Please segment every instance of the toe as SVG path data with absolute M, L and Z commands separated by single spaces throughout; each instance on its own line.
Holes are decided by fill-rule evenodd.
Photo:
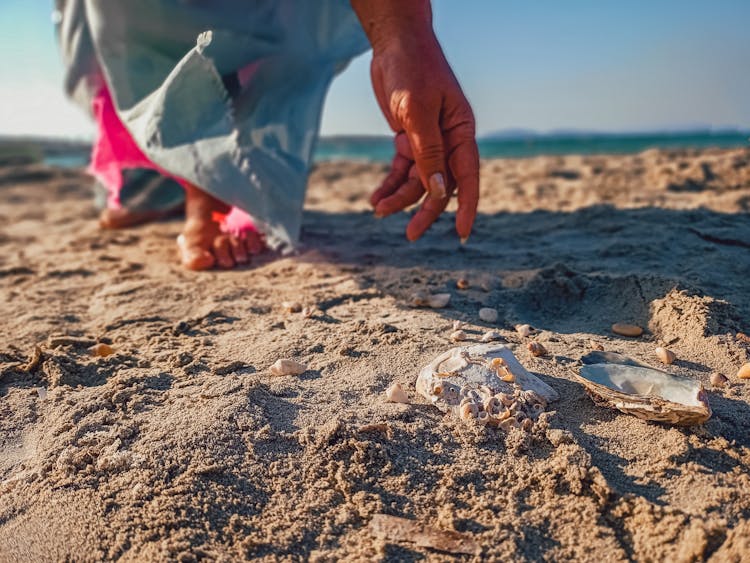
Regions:
M 256 232 L 249 232 L 246 236 L 245 244 L 248 252 L 252 255 L 256 255 L 261 253 L 266 249 L 265 244 L 262 239 L 260 235 Z
M 229 239 L 232 255 L 237 264 L 246 264 L 249 260 L 248 254 L 245 241 L 239 238 L 233 236 Z
M 232 257 L 230 240 L 230 236 L 223 235 L 215 238 L 213 244 L 213 252 L 219 267 L 227 269 L 231 268 L 235 266 L 235 262 Z
M 213 267 L 216 261 L 212 254 L 199 246 L 188 244 L 184 236 L 180 235 L 177 241 L 180 260 L 183 266 L 188 269 L 197 271 L 209 269 Z

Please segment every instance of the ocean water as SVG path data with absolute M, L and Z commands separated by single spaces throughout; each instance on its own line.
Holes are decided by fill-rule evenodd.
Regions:
M 705 148 L 727 148 L 750 147 L 749 132 L 695 132 L 676 134 L 659 133 L 645 134 L 551 134 L 479 139 L 478 144 L 481 158 L 524 158 L 542 155 L 591 154 L 620 154 L 635 153 L 654 148 L 668 149 Z M 393 145 L 391 139 L 380 137 L 341 137 L 320 139 L 315 156 L 316 161 L 349 159 L 379 162 L 389 162 L 393 155 Z
M 542 155 L 589 154 L 619 154 L 634 153 L 653 148 L 669 149 L 704 148 L 725 148 L 750 147 L 749 132 L 695 132 L 676 134 L 659 133 L 647 134 L 557 134 L 486 138 L 479 139 L 478 144 L 481 158 L 524 158 Z M 314 157 L 316 162 L 335 160 L 353 160 L 375 162 L 390 162 L 393 155 L 392 139 L 385 137 L 346 137 L 321 138 Z M 79 167 L 87 165 L 85 152 L 79 151 L 69 153 L 61 152 L 44 157 L 48 164 L 65 167 Z

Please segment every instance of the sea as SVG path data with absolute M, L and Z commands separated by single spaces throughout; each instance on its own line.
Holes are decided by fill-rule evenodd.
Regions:
M 635 153 L 654 148 L 663 149 L 689 149 L 750 147 L 750 131 L 693 131 L 677 133 L 565 133 L 514 135 L 478 138 L 478 146 L 481 158 L 526 158 L 543 155 L 596 154 L 622 154 Z M 327 137 L 319 141 L 315 157 L 315 161 L 346 160 L 355 160 L 375 162 L 389 162 L 393 156 L 393 144 L 391 138 L 379 137 Z
M 750 147 L 750 131 L 738 130 L 723 131 L 703 131 L 640 133 L 591 133 L 571 132 L 540 134 L 505 134 L 478 138 L 479 153 L 482 158 L 527 158 L 541 155 L 596 154 L 620 154 L 635 153 L 654 148 L 663 149 L 689 149 Z M 314 157 L 315 162 L 342 160 L 381 163 L 389 163 L 393 156 L 392 139 L 387 137 L 341 136 L 337 137 L 324 137 L 319 140 Z M 85 146 L 79 146 L 77 150 L 64 150 L 44 151 L 44 160 L 49 164 L 66 167 L 78 167 L 86 165 L 88 150 Z

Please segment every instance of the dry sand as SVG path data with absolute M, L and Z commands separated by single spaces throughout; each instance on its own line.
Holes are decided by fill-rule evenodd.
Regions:
M 0 561 L 96 560 L 154 561 L 235 560 L 253 556 L 273 560 L 453 560 L 453 556 L 373 537 L 368 524 L 377 512 L 471 535 L 485 560 L 626 561 L 739 561 L 750 553 L 750 388 L 734 376 L 750 352 L 735 332 L 750 329 L 750 150 L 647 153 L 632 156 L 544 158 L 482 163 L 483 197 L 474 235 L 465 247 L 458 246 L 448 215 L 418 244 L 404 242 L 405 214 L 376 222 L 367 211 L 366 196 L 386 167 L 352 163 L 323 164 L 313 173 L 300 256 L 259 262 L 254 268 L 231 272 L 189 273 L 175 265 L 176 221 L 121 232 L 99 232 L 84 174 L 35 166 L 0 168 Z M 443 416 L 414 394 L 418 369 L 448 346 L 452 320 L 465 319 L 471 340 L 489 327 L 476 316 L 482 305 L 499 309 L 497 328 L 525 366 L 561 393 L 552 418 L 529 434 L 472 429 Z M 703 381 L 715 414 L 703 427 L 684 429 L 650 423 L 594 405 L 570 372 L 591 341 L 655 365 L 654 347 L 667 342 L 680 359 L 666 370 Z M 411 309 L 405 303 L 418 288 L 452 293 L 451 306 L 441 310 Z M 532 358 L 512 326 L 521 321 L 538 327 L 550 357 Z M 272 377 L 268 367 L 280 356 L 305 361 L 310 369 L 301 376 Z M 383 390 L 393 381 L 401 382 L 415 402 L 411 405 L 384 403 Z M 608 329 L 617 320 L 647 327 L 641 339 L 616 338 Z M 94 338 L 111 343 L 117 354 L 97 360 L 85 349 Z M 280 310 L 284 299 L 318 307 L 312 319 Z M 709 377 L 717 370 L 731 379 L 727 389 L 710 390 Z M 38 344 L 43 348 L 40 363 L 27 373 L 20 369 Z M 49 346 L 50 335 L 77 337 Z M 459 276 L 470 280 L 470 289 L 455 289 Z

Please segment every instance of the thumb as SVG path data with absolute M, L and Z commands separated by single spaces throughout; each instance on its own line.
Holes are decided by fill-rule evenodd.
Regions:
M 445 168 L 445 157 L 442 134 L 439 124 L 438 115 L 428 111 L 424 108 L 417 107 L 408 112 L 404 122 L 405 130 L 412 150 L 415 163 L 421 180 L 430 196 L 435 199 L 442 199 L 447 197 L 447 178 Z

